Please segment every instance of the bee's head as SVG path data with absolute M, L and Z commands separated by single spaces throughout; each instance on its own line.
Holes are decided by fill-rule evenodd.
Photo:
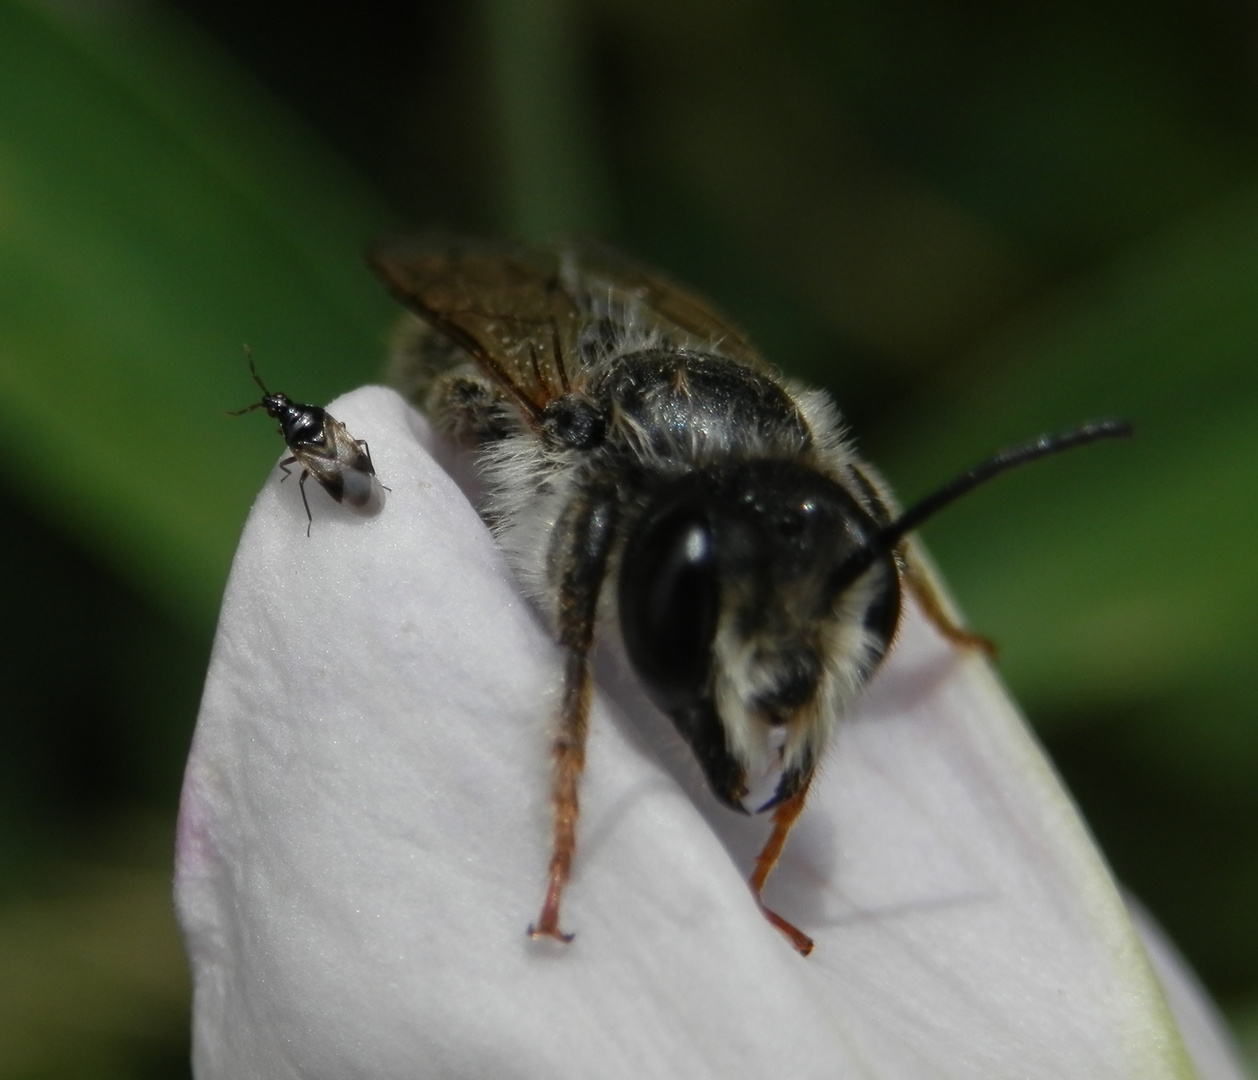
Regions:
M 1130 437 L 1131 427 L 1123 421 L 1103 420 L 1003 450 L 925 497 L 893 520 L 880 520 L 847 489 L 813 469 L 787 461 L 751 461 L 712 466 L 675 479 L 656 492 L 628 537 L 620 571 L 619 605 L 622 634 L 630 660 L 658 706 L 669 715 L 694 750 L 716 795 L 734 808 L 763 811 L 796 793 L 807 782 L 837 714 L 856 694 L 884 656 L 899 620 L 900 584 L 894 551 L 907 534 L 955 500 L 1011 468 L 1102 439 Z
M 899 616 L 899 578 L 889 550 L 854 578 L 843 571 L 852 555 L 867 546 L 880 530 L 870 512 L 839 484 L 812 469 L 786 461 L 750 461 L 710 467 L 676 479 L 657 491 L 628 536 L 619 574 L 619 609 L 622 634 L 631 663 L 657 705 L 670 716 L 697 756 L 715 795 L 736 809 L 765 810 L 793 794 L 806 781 L 837 713 L 858 691 L 884 655 Z

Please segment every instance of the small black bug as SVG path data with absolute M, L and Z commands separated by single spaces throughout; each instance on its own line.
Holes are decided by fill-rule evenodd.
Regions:
M 228 415 L 240 415 L 261 408 L 280 422 L 280 432 L 293 455 L 278 463 L 286 478 L 291 474 L 290 466 L 297 463 L 302 469 L 299 484 L 308 519 L 307 534 L 309 538 L 313 518 L 304 488 L 307 477 L 311 474 L 334 500 L 365 516 L 375 515 L 383 508 L 385 487 L 378 480 L 366 441 L 354 439 L 345 426 L 320 407 L 294 402 L 284 394 L 269 392 L 257 372 L 251 354 L 248 359 L 253 378 L 263 392 L 262 400 L 241 410 L 231 411 Z

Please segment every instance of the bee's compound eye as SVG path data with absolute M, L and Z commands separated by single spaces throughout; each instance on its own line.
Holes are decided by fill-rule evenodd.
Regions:
M 682 505 L 658 517 L 648 518 L 631 537 L 624 555 L 619 582 L 619 615 L 622 634 L 629 659 L 657 705 L 666 713 L 685 706 L 706 693 L 711 663 L 712 644 L 716 629 L 718 598 L 717 571 L 711 528 L 706 516 Z

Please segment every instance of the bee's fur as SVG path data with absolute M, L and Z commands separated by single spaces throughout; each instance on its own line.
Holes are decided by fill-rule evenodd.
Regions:
M 744 336 L 699 300 L 608 253 L 576 247 L 535 250 L 437 237 L 381 245 L 370 259 L 387 286 L 412 311 L 395 338 L 390 380 L 430 414 L 437 431 L 475 450 L 484 496 L 481 511 L 509 562 L 567 656 L 554 748 L 555 829 L 546 900 L 532 934 L 560 938 L 559 905 L 570 872 L 591 685 L 589 659 L 598 627 L 619 626 L 632 667 L 690 745 L 716 796 L 737 810 L 774 810 L 774 831 L 751 877 L 756 898 L 780 852 L 835 725 L 886 653 L 898 623 L 903 551 L 868 546 L 896 512 L 882 481 L 855 453 L 829 396 L 787 381 L 762 360 Z M 812 942 L 778 916 L 765 913 L 805 953 Z M 852 581 L 844 574 L 858 552 L 869 554 Z
M 740 416 L 705 415 L 706 425 L 686 424 L 673 431 L 645 430 L 636 416 L 613 409 L 605 444 L 591 453 L 539 440 L 504 394 L 431 327 L 407 315 L 395 337 L 390 379 L 423 405 L 442 433 L 476 449 L 485 492 L 482 510 L 523 589 L 559 635 L 558 578 L 570 539 L 567 530 L 578 492 L 598 475 L 613 483 L 628 459 L 643 472 L 667 478 L 731 458 L 795 460 L 844 486 L 876 519 L 888 520 L 894 507 L 883 485 L 853 451 L 836 407 L 827 394 L 783 379 L 766 366 L 753 377 L 779 392 L 793 414 L 759 426 L 747 425 Z M 730 620 L 723 619 L 715 643 L 715 694 L 729 752 L 749 777 L 812 771 L 839 718 L 890 645 L 862 621 L 876 591 L 889 588 L 885 573 L 870 573 L 840 597 L 835 619 L 825 622 L 817 652 L 825 658 L 817 692 L 793 717 L 782 738 L 761 718 L 753 703 L 781 680 L 781 658 L 770 645 L 738 634 Z M 581 337 L 582 365 L 570 391 L 579 396 L 604 383 L 621 363 L 660 351 L 664 340 L 645 312 L 624 301 L 591 297 L 590 319 Z M 667 353 L 707 365 L 737 364 L 720 356 L 721 340 L 711 340 L 684 351 L 668 346 Z M 607 558 L 606 580 L 617 580 L 630 520 L 626 520 Z M 598 596 L 600 625 L 616 624 L 616 589 L 606 588 Z M 675 384 L 652 389 L 655 396 L 688 397 L 683 363 Z

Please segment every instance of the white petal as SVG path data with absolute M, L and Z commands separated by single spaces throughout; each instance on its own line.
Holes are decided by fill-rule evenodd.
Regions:
M 576 867 L 562 917 L 574 943 L 531 942 L 524 933 L 540 907 L 549 848 L 549 739 L 560 661 L 465 496 L 429 454 L 426 424 L 393 393 L 371 387 L 334 402 L 330 410 L 370 445 L 380 479 L 393 490 L 380 517 L 363 519 L 316 498 L 310 539 L 296 486 L 270 478 L 249 517 L 229 582 L 183 796 L 176 895 L 195 975 L 194 1054 L 198 1080 L 459 1077 L 887 1077 L 1154 1078 L 1192 1075 L 1187 1057 L 1121 900 L 1054 775 L 983 661 L 949 648 L 911 612 L 892 660 L 841 733 L 765 899 L 818 940 L 814 956 L 804 960 L 762 919 L 743 882 L 766 825 L 715 806 L 676 739 L 611 657 L 599 665 L 605 689 L 593 708 Z
M 1246 1080 L 1248 1075 L 1239 1049 L 1226 1025 L 1195 976 L 1175 947 L 1149 913 L 1133 897 L 1127 896 L 1128 910 L 1164 989 L 1168 1004 L 1201 1080 Z

